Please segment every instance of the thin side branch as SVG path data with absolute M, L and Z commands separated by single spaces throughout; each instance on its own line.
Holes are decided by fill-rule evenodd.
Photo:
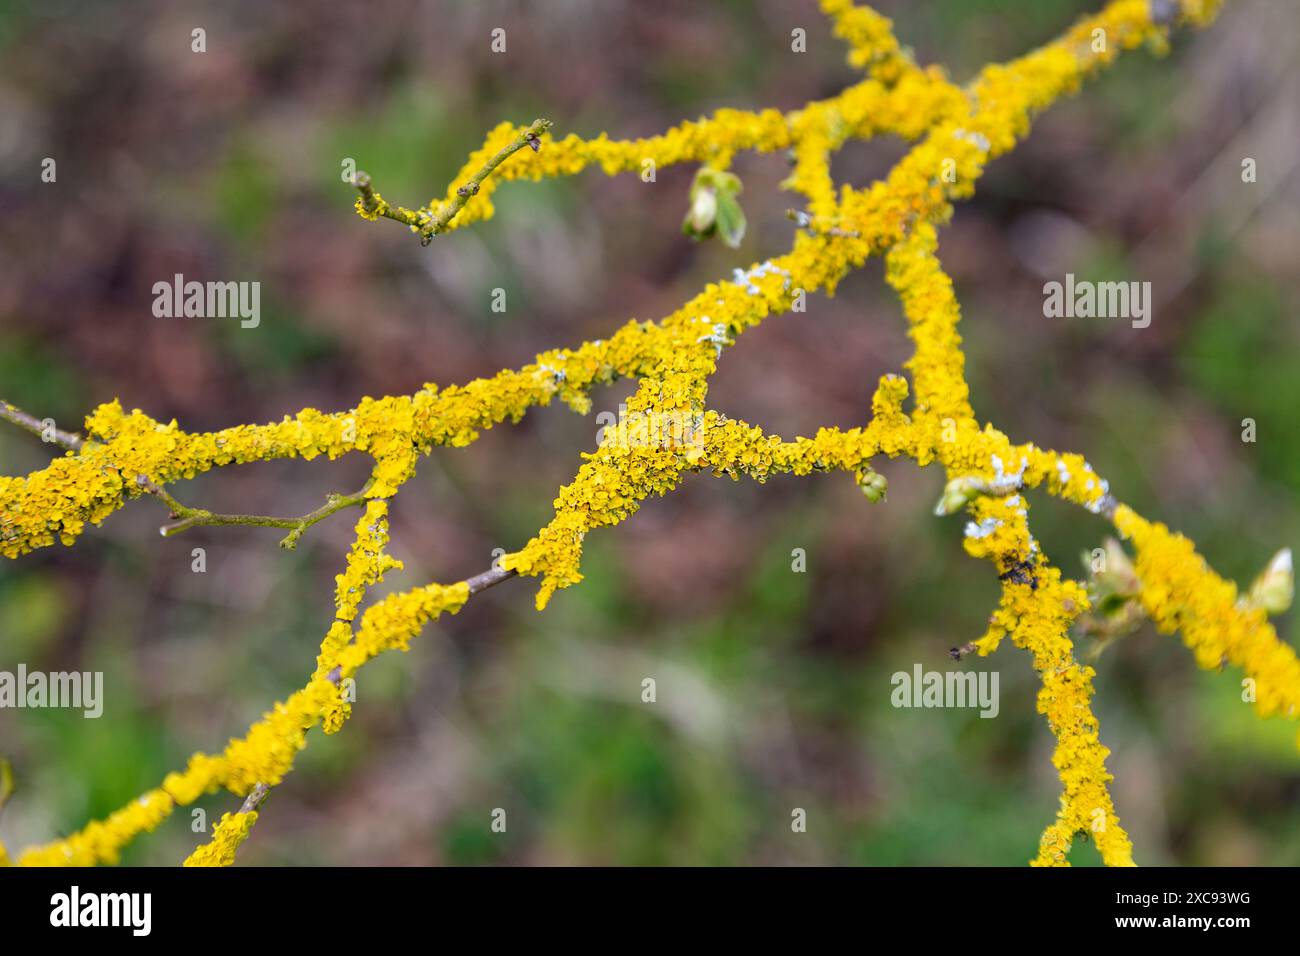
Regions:
M 137 480 L 141 487 L 167 504 L 175 523 L 160 528 L 161 535 L 168 537 L 193 527 L 234 525 L 268 527 L 289 529 L 290 533 L 280 542 L 280 546 L 288 550 L 295 549 L 300 538 L 308 529 L 326 518 L 346 508 L 363 505 L 373 480 L 369 480 L 361 489 L 351 494 L 331 493 L 322 507 L 300 517 L 292 518 L 238 514 L 221 514 L 198 508 L 192 508 L 181 503 L 161 487 L 140 476 Z
M 47 435 L 52 436 L 53 442 L 68 450 L 80 451 L 84 440 L 77 434 L 47 427 L 45 423 L 4 400 L 0 400 L 0 417 L 48 441 Z
M 468 586 L 470 595 L 477 594 L 494 586 L 509 578 L 516 576 L 518 572 L 497 567 L 493 567 L 492 569 L 469 578 L 465 582 Z
M 419 234 L 422 245 L 428 245 L 433 237 L 443 232 L 472 196 L 478 193 L 483 182 L 514 153 L 527 146 L 536 151 L 540 148 L 540 135 L 552 127 L 552 121 L 538 118 L 527 127 L 523 128 L 516 137 L 493 156 L 465 183 L 457 187 L 453 200 L 442 204 L 436 213 L 432 208 L 411 209 L 391 205 L 374 189 L 371 176 L 359 170 L 354 177 L 354 184 L 361 194 L 360 206 L 369 217 L 380 216 L 406 224 Z

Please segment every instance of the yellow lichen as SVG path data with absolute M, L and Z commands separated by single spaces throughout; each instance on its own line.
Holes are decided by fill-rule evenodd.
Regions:
M 1300 697 L 1300 664 L 1259 611 L 1241 606 L 1234 586 L 1215 576 L 1184 539 L 1120 506 L 1082 456 L 1019 444 L 974 414 L 964 373 L 957 299 L 937 257 L 937 227 L 948 220 L 954 200 L 970 196 L 988 161 L 1014 147 L 1036 115 L 1128 48 L 1163 48 L 1167 26 L 1153 23 L 1147 0 L 1118 0 L 1025 58 L 986 67 L 966 89 L 955 86 L 938 67 L 919 68 L 892 34 L 888 20 L 847 0 L 820 0 L 865 78 L 834 96 L 789 113 L 724 109 L 643 140 L 540 136 L 539 150 L 520 149 L 483 179 L 484 164 L 522 135 L 512 122 L 495 127 L 444 193 L 419 212 L 392 207 L 368 186 L 356 210 L 371 221 L 395 209 L 408 224 L 443 217 L 446 232 L 492 217 L 494 190 L 504 181 L 574 175 L 595 165 L 608 175 L 685 162 L 725 170 L 738 150 L 790 150 L 794 166 L 784 186 L 807 200 L 791 250 L 712 284 L 661 322 L 628 322 L 606 339 L 546 352 L 522 368 L 445 389 L 430 383 L 413 395 L 364 399 L 353 409 L 330 413 L 309 409 L 269 424 L 192 434 L 111 402 L 90 412 L 85 445 L 26 477 L 0 477 L 0 552 L 11 559 L 58 541 L 68 544 L 153 483 L 161 487 L 221 466 L 268 459 L 365 453 L 375 460 L 364 514 L 336 585 L 335 610 L 309 681 L 216 755 L 198 754 L 149 794 L 65 839 L 21 854 L 20 864 L 114 863 L 130 839 L 157 826 L 173 809 L 221 788 L 239 796 L 282 781 L 315 725 L 334 733 L 351 712 L 342 688 L 368 660 L 389 649 L 405 649 L 426 623 L 468 601 L 470 584 L 430 585 L 383 598 L 361 611 L 368 589 L 402 563 L 388 555 L 388 501 L 414 473 L 418 456 L 437 446 L 464 447 L 493 426 L 558 398 L 582 414 L 590 409 L 589 389 L 627 376 L 640 379 L 623 422 L 609 428 L 554 501 L 555 517 L 502 566 L 540 579 L 536 606 L 543 608 L 557 590 L 579 582 L 585 536 L 629 518 L 646 498 L 671 492 L 689 472 L 765 481 L 770 475 L 838 471 L 861 477 L 878 454 L 941 464 L 950 482 L 938 512 L 969 511 L 965 550 L 995 565 L 1003 597 L 976 649 L 991 654 L 1005 638 L 1029 652 L 1042 682 L 1037 704 L 1057 742 L 1053 758 L 1062 785 L 1059 812 L 1043 833 L 1035 864 L 1066 864 L 1072 842 L 1090 835 L 1108 865 L 1132 864 L 1132 849 L 1109 796 L 1105 749 L 1091 705 L 1093 670 L 1076 662 L 1069 625 L 1089 605 L 1086 591 L 1049 565 L 1030 532 L 1025 492 L 1038 487 L 1108 518 L 1135 544 L 1142 603 L 1160 630 L 1180 632 L 1202 666 L 1236 665 L 1257 682 L 1259 714 L 1295 717 Z M 799 294 L 834 291 L 841 278 L 875 254 L 886 256 L 886 279 L 899 295 L 915 349 L 905 371 L 879 379 L 864 426 L 787 440 L 707 407 L 707 386 L 725 347 L 772 314 L 788 311 Z M 885 179 L 865 189 L 833 183 L 829 158 L 843 143 L 886 133 L 917 143 Z M 191 865 L 228 865 L 258 816 L 251 812 L 224 815 L 211 840 L 185 862 Z M 1181 0 L 1181 21 L 1202 26 L 1214 16 L 1217 0 Z M 1110 41 L 1098 52 L 1090 41 L 1097 29 Z
M 256 811 L 233 813 L 225 813 L 215 829 L 211 841 L 195 849 L 182 865 L 188 867 L 219 867 L 233 864 L 238 849 L 247 837 L 258 816 Z

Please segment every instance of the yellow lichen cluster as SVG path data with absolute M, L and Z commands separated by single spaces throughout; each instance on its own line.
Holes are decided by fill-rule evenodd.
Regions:
M 225 813 L 214 830 L 213 836 L 209 843 L 200 846 L 183 862 L 182 866 L 207 867 L 219 867 L 233 864 L 237 850 L 247 837 L 258 816 L 256 811 Z
M 1163 524 L 1146 521 L 1126 506 L 1120 506 L 1115 513 L 1116 528 L 1133 542 L 1136 554 L 1136 571 L 1142 586 L 1139 598 L 1158 630 L 1167 633 L 1179 632 L 1203 669 L 1218 669 L 1227 664 L 1240 668 L 1254 684 L 1256 710 L 1261 717 L 1280 715 L 1294 718 L 1300 711 L 1300 661 L 1290 647 L 1279 640 L 1263 609 L 1241 607 L 1236 586 L 1215 574 L 1184 536 L 1170 532 Z
M 625 376 L 640 379 L 624 423 L 608 429 L 555 500 L 555 516 L 533 539 L 501 561 L 504 568 L 541 579 L 536 606 L 543 608 L 556 590 L 578 583 L 585 536 L 629 518 L 648 496 L 667 494 L 690 472 L 764 481 L 773 474 L 840 470 L 862 479 L 877 454 L 943 465 L 949 480 L 939 512 L 969 511 L 965 550 L 994 564 L 1004 588 L 1001 601 L 976 649 L 991 654 L 1005 637 L 1029 652 L 1042 682 L 1037 704 L 1057 742 L 1053 760 L 1063 786 L 1059 812 L 1042 836 L 1035 864 L 1065 865 L 1073 839 L 1090 834 L 1107 864 L 1132 864 L 1132 849 L 1108 793 L 1107 755 L 1091 705 L 1093 670 L 1076 662 L 1068 628 L 1089 605 L 1085 589 L 1049 565 L 1029 530 L 1026 491 L 1038 487 L 1108 518 L 1135 544 L 1143 604 L 1159 629 L 1180 632 L 1205 668 L 1233 663 L 1258 682 L 1258 711 L 1294 717 L 1300 694 L 1300 663 L 1258 611 L 1240 606 L 1235 587 L 1214 575 L 1184 539 L 1118 505 L 1105 482 L 1081 456 L 1019 444 L 974 415 L 964 374 L 957 300 L 937 258 L 937 227 L 949 218 L 952 201 L 970 195 L 988 160 L 1011 149 L 1038 113 L 1129 47 L 1164 48 L 1167 25 L 1154 23 L 1147 0 L 1119 0 L 1023 59 L 985 68 L 966 89 L 953 85 L 937 67 L 919 68 L 894 37 L 888 20 L 847 0 L 820 0 L 865 78 L 838 95 L 789 113 L 725 109 L 653 137 L 629 140 L 540 137 L 538 151 L 523 149 L 483 179 L 483 165 L 521 135 L 513 123 L 497 126 L 425 217 L 460 206 L 444 232 L 490 218 L 499 182 L 576 174 L 595 164 L 609 175 L 680 162 L 725 169 L 739 150 L 790 150 L 795 167 L 784 185 L 807 201 L 791 251 L 714 283 L 661 322 L 628 322 L 607 339 L 544 353 L 520 369 L 441 390 L 431 383 L 412 396 L 365 399 L 354 409 L 327 415 L 310 408 L 276 423 L 194 435 L 109 402 L 88 416 L 85 446 L 26 477 L 0 478 L 0 549 L 11 558 L 59 540 L 68 543 L 153 483 L 161 486 L 225 464 L 364 451 L 375 460 L 366 509 L 336 588 L 336 610 L 309 682 L 216 756 L 197 754 L 157 790 L 67 839 L 21 854 L 25 864 L 114 862 L 133 836 L 156 827 L 176 807 L 222 787 L 239 796 L 281 782 L 314 726 L 337 731 L 350 712 L 342 687 L 371 657 L 408 644 L 432 618 L 459 610 L 471 594 L 470 583 L 430 585 L 377 600 L 355 622 L 369 588 L 401 563 L 388 555 L 387 501 L 414 472 L 418 456 L 438 445 L 463 447 L 491 427 L 559 397 L 581 414 L 590 410 L 589 389 Z M 887 280 L 900 296 L 915 351 L 906 366 L 913 385 L 897 374 L 880 378 L 866 425 L 788 441 L 707 407 L 707 385 L 723 351 L 747 330 L 813 290 L 832 294 L 846 272 L 883 253 Z M 918 142 L 885 179 L 864 190 L 832 182 L 829 156 L 846 142 L 885 133 Z M 258 815 L 225 814 L 212 839 L 185 862 L 195 865 L 228 865 Z M 1215 0 L 1181 0 L 1180 21 L 1200 26 L 1213 18 Z M 376 219 L 375 206 L 358 201 L 361 216 Z

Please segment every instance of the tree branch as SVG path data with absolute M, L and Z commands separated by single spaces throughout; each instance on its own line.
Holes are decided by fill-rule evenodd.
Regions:
M 241 807 L 238 813 L 250 813 L 258 810 L 269 794 L 271 787 L 263 783 L 258 782 L 249 793 Z
M 488 570 L 463 580 L 463 583 L 467 585 L 471 596 L 478 594 L 506 580 L 517 576 L 517 571 L 494 566 Z M 341 671 L 339 667 L 335 667 L 327 676 L 328 680 L 337 685 L 341 679 Z
M 477 594 L 494 586 L 509 578 L 516 576 L 517 571 L 496 567 L 469 578 L 465 582 L 468 586 L 470 595 Z
M 367 481 L 360 490 L 351 494 L 331 493 L 322 507 L 300 517 L 292 518 L 238 514 L 222 514 L 183 505 L 164 489 L 143 476 L 137 476 L 137 483 L 147 492 L 159 498 L 170 508 L 172 518 L 180 520 L 159 529 L 162 536 L 168 537 L 193 527 L 231 525 L 269 527 L 290 529 L 290 533 L 279 543 L 282 548 L 294 550 L 300 537 L 312 526 L 343 509 L 365 504 L 366 493 L 373 483 L 373 479 Z
M 282 548 L 294 551 L 301 536 L 312 526 L 343 509 L 364 504 L 366 494 L 373 482 L 372 478 L 357 492 L 350 494 L 331 493 L 322 507 L 300 517 L 293 518 L 217 513 L 184 505 L 162 487 L 144 474 L 135 476 L 136 486 L 167 504 L 175 523 L 161 527 L 159 532 L 166 538 L 192 527 L 232 525 L 271 527 L 289 529 L 289 534 L 279 542 Z M 67 450 L 79 452 L 85 443 L 81 435 L 56 429 L 48 429 L 43 421 L 4 400 L 0 400 L 0 417 L 45 440 L 47 434 L 53 435 L 53 442 Z
M 0 400 L 0 417 L 13 423 L 46 441 L 47 428 L 42 421 L 3 400 Z M 79 451 L 83 444 L 83 440 L 79 435 L 54 428 L 51 432 L 53 436 L 53 442 L 68 450 Z
M 552 127 L 552 121 L 539 118 L 519 132 L 516 137 L 493 156 L 465 183 L 458 187 L 452 200 L 441 204 L 436 214 L 431 207 L 413 210 L 389 204 L 373 187 L 372 179 L 366 172 L 358 171 L 352 181 L 361 194 L 360 207 L 370 216 L 381 216 L 407 225 L 419 234 L 422 245 L 428 245 L 433 237 L 445 231 L 450 223 L 472 197 L 478 193 L 483 182 L 514 153 L 527 146 L 536 151 L 540 148 L 540 135 Z

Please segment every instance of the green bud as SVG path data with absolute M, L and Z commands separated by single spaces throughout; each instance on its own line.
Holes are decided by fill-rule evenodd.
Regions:
M 690 208 L 683 222 L 683 233 L 697 240 L 718 234 L 726 244 L 734 248 L 740 244 L 746 229 L 746 219 L 737 197 L 742 189 L 741 181 L 734 174 L 705 167 L 697 172 L 690 190 Z
M 698 239 L 712 234 L 715 229 L 718 203 L 716 189 L 692 187 L 690 209 L 682 228 L 686 234 Z
M 885 500 L 888 484 L 887 479 L 881 474 L 871 469 L 867 469 L 855 475 L 855 480 L 859 488 L 867 499 L 874 503 Z
M 1292 556 L 1290 548 L 1285 548 L 1276 553 L 1265 569 L 1252 584 L 1246 601 L 1250 606 L 1264 609 L 1270 615 L 1278 615 L 1284 613 L 1290 606 L 1294 597 L 1294 581 Z
M 1089 573 L 1088 590 L 1089 599 L 1102 636 L 1116 628 L 1125 634 L 1129 631 L 1127 624 L 1138 619 L 1134 616 L 1141 609 L 1137 599 L 1140 589 L 1140 583 L 1132 562 L 1119 541 L 1109 536 L 1105 540 L 1101 555 L 1085 552 L 1081 557 Z
M 1106 572 L 1116 576 L 1119 581 L 1125 584 L 1125 590 L 1136 590 L 1137 576 L 1134 566 L 1127 553 L 1118 540 L 1112 537 L 1107 537 L 1104 542 L 1106 563 Z
M 934 513 L 939 516 L 949 515 L 957 512 L 981 493 L 982 488 L 980 480 L 972 476 L 960 476 L 949 481 L 946 485 L 941 499 L 935 508 Z

